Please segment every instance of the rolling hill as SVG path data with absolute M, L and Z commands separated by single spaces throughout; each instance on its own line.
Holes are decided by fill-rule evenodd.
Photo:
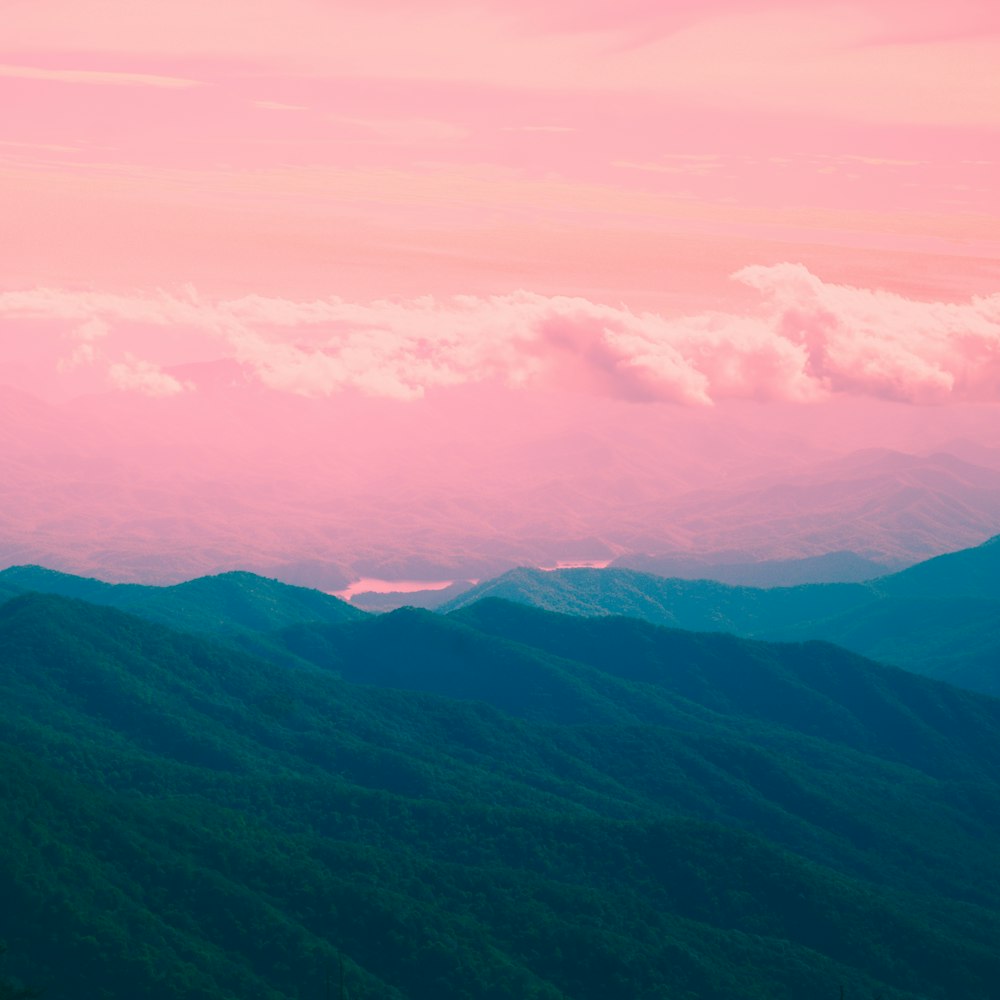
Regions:
M 250 631 L 269 631 L 291 623 L 307 621 L 339 622 L 361 617 L 364 613 L 338 598 L 313 589 L 294 586 L 246 572 L 232 572 L 196 579 L 172 586 L 150 586 L 135 584 L 113 584 L 35 566 L 15 566 L 0 572 L 0 587 L 71 597 L 115 608 L 186 631 L 221 635 Z M 0 588 L 0 601 L 5 592 Z
M 440 608 L 445 614 L 491 596 L 549 610 L 580 615 L 627 615 L 658 624 L 702 631 L 724 631 L 747 637 L 792 641 L 821 638 L 862 654 L 986 693 L 1000 694 L 1000 535 L 975 548 L 936 557 L 902 571 L 863 583 L 810 585 L 766 589 L 728 586 L 713 581 L 668 579 L 623 569 L 515 570 L 473 588 Z
M 341 961 L 350 997 L 576 1000 L 613 996 L 749 1000 L 881 993 L 887 1000 L 988 1000 L 1000 975 L 995 943 L 1000 929 L 1000 763 L 1000 703 L 860 659 L 823 643 L 786 646 L 675 632 L 623 619 L 579 620 L 489 600 L 447 618 L 410 610 L 339 625 L 297 625 L 273 634 L 314 666 L 273 663 L 106 608 L 52 595 L 27 594 L 0 607 L 0 775 L 6 808 L 0 814 L 0 935 L 9 942 L 12 969 L 56 1000 L 78 997 L 81 983 L 109 998 L 278 999 L 318 995 Z
M 684 553 L 656 555 L 631 554 L 619 557 L 611 562 L 611 568 L 631 569 L 662 577 L 684 579 L 705 579 L 733 586 L 772 587 L 809 584 L 863 582 L 885 575 L 890 567 L 847 550 L 794 559 L 749 561 L 728 561 L 722 558 L 711 559 Z

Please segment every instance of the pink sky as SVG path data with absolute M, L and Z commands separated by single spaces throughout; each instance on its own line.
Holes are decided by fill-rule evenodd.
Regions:
M 175 399 L 179 426 L 205 412 L 202 363 L 231 358 L 267 388 L 263 411 L 283 396 L 335 401 L 339 396 L 412 404 L 427 394 L 480 385 L 503 387 L 497 405 L 509 411 L 530 391 L 633 402 L 614 432 L 633 435 L 655 407 L 706 408 L 744 399 L 814 408 L 833 398 L 903 403 L 933 423 L 942 407 L 994 404 L 1000 395 L 1000 10 L 988 0 L 777 3 L 766 0 L 584 0 L 566 4 L 295 0 L 63 0 L 18 0 L 4 5 L 0 79 L 0 381 L 53 403 L 96 394 L 107 400 Z

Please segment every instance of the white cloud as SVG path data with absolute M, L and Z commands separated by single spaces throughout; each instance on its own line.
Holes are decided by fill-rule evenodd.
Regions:
M 185 391 L 189 387 L 172 376 L 162 371 L 154 363 L 127 355 L 124 361 L 111 365 L 108 371 L 109 380 L 116 388 L 155 397 L 163 397 L 175 395 Z
M 257 296 L 211 302 L 189 288 L 182 294 L 117 295 L 40 289 L 0 294 L 0 318 L 61 320 L 74 325 L 81 348 L 90 348 L 112 328 L 117 343 L 141 327 L 144 356 L 155 341 L 148 327 L 192 329 L 215 341 L 273 389 L 308 396 L 328 395 L 353 388 L 375 396 L 416 399 L 428 388 L 499 378 L 513 385 L 549 385 L 639 401 L 660 400 L 699 405 L 730 397 L 808 401 L 848 392 L 923 404 L 955 399 L 1000 400 L 1000 294 L 960 303 L 924 302 L 881 291 L 826 283 L 799 264 L 745 267 L 733 277 L 761 293 L 759 308 L 745 314 L 714 311 L 676 318 L 604 305 L 579 297 L 545 296 L 523 291 L 494 297 L 466 296 L 352 303 L 335 297 L 306 301 Z M 179 393 L 186 387 L 151 363 L 130 357 L 111 366 L 110 377 L 118 387 L 155 394 Z
M 68 371 L 83 365 L 90 365 L 96 360 L 97 354 L 95 342 L 108 335 L 110 329 L 106 322 L 96 317 L 87 320 L 69 333 L 69 338 L 77 343 L 69 357 L 61 358 L 57 363 L 57 367 L 60 372 Z
M 106 322 L 96 317 L 92 317 L 82 324 L 72 332 L 71 336 L 77 340 L 87 342 L 92 342 L 106 336 L 109 332 L 109 328 Z

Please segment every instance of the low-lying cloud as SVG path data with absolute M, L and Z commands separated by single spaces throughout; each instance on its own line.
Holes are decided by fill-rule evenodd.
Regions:
M 732 277 L 760 292 L 759 306 L 748 314 L 714 311 L 676 318 L 599 304 L 580 297 L 545 296 L 524 291 L 492 297 L 425 298 L 354 303 L 337 298 L 305 301 L 259 296 L 213 301 L 194 292 L 121 295 L 42 289 L 0 294 L 0 319 L 60 321 L 86 349 L 74 355 L 73 364 L 105 364 L 110 382 L 119 388 L 155 395 L 177 394 L 186 387 L 161 369 L 168 359 L 136 360 L 156 353 L 156 328 L 183 328 L 216 342 L 273 389 L 309 396 L 329 395 L 351 388 L 376 396 L 413 400 L 429 388 L 500 378 L 515 386 L 537 385 L 573 389 L 640 402 L 661 401 L 703 405 L 732 396 L 808 402 L 843 392 L 917 403 L 1000 399 L 1000 294 L 960 303 L 924 302 L 887 292 L 826 283 L 800 264 L 745 267 Z M 122 355 L 108 356 L 111 330 Z
M 109 382 L 117 388 L 134 391 L 150 396 L 173 396 L 186 390 L 186 385 L 171 375 L 160 370 L 157 365 L 149 361 L 138 359 L 128 355 L 124 361 L 112 364 L 108 371 Z

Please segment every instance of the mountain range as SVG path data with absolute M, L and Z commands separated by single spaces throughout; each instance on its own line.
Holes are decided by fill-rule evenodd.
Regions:
M 0 571 L 0 777 L 6 807 L 0 819 L 0 931 L 11 971 L 56 1000 L 76 1000 L 81 984 L 110 1000 L 259 996 L 271 1000 L 320 996 L 341 974 L 350 997 L 596 1000 L 609 995 L 697 1000 L 780 1000 L 814 996 L 900 1000 L 992 1000 L 1000 969 L 994 945 L 1000 930 L 1000 701 L 914 673 L 936 673 L 969 688 L 995 689 L 1000 658 L 1000 537 L 866 582 L 757 588 L 657 577 L 627 569 L 516 570 L 475 587 L 438 612 L 409 608 L 371 616 L 330 595 L 238 571 L 167 586 L 112 584 L 28 565 Z M 876 663 L 840 645 L 873 650 L 909 669 Z
M 930 559 L 901 571 L 864 582 L 759 588 L 727 585 L 713 580 L 665 578 L 623 568 L 543 570 L 521 568 L 463 590 L 434 608 L 445 615 L 490 596 L 576 616 L 622 615 L 676 628 L 728 632 L 745 637 L 787 641 L 822 639 L 878 660 L 985 693 L 1000 693 L 1000 542 L 1000 535 L 979 546 Z M 229 637 L 271 632 L 300 623 L 337 624 L 366 617 L 363 610 L 332 595 L 243 572 L 224 573 L 171 586 L 112 584 L 34 566 L 19 566 L 0 571 L 0 601 L 25 591 L 51 593 L 115 607 L 147 619 L 202 634 Z M 388 608 L 406 599 L 403 595 L 389 595 Z M 852 565 L 837 555 L 834 565 Z
M 170 583 L 240 569 L 335 593 L 359 578 L 440 581 L 489 578 L 516 566 L 621 560 L 634 568 L 687 576 L 654 562 L 664 558 L 739 564 L 797 560 L 846 551 L 880 565 L 875 574 L 980 541 L 1000 525 L 1000 464 L 992 414 L 973 404 L 942 409 L 931 426 L 912 426 L 912 410 L 885 402 L 831 401 L 807 409 L 729 401 L 710 408 L 646 407 L 639 422 L 631 402 L 567 393 L 552 396 L 524 391 L 513 414 L 503 389 L 492 384 L 438 389 L 405 403 L 346 392 L 319 399 L 272 391 L 231 359 L 173 368 L 169 376 L 190 389 L 174 397 L 145 398 L 119 392 L 94 392 L 60 403 L 44 402 L 17 388 L 0 385 L 0 564 L 29 563 L 120 581 Z M 765 580 L 728 577 L 726 582 L 764 584 Z
M 721 554 L 713 558 L 674 553 L 657 556 L 636 554 L 618 557 L 607 564 L 614 568 L 632 568 L 658 576 L 685 579 L 707 579 L 738 586 L 768 587 L 789 586 L 807 583 L 861 582 L 883 575 L 893 567 L 845 551 L 792 559 L 730 562 Z M 383 612 L 406 606 L 436 609 L 454 600 L 474 587 L 477 581 L 456 581 L 445 587 L 433 589 L 370 591 L 361 591 L 348 596 L 352 605 L 366 611 Z
M 587 1000 L 613 996 L 751 1000 L 816 996 L 991 999 L 1000 971 L 995 945 L 1000 928 L 1000 764 L 1000 702 L 871 662 L 824 643 L 781 645 L 672 630 L 621 618 L 581 619 L 488 599 L 446 616 L 410 610 L 334 624 L 308 621 L 235 637 L 259 647 L 253 655 L 75 598 L 25 592 L 0 606 L 0 780 L 3 784 L 0 933 L 10 946 L 11 969 L 59 1000 L 92 991 L 108 998 L 314 997 L 342 973 L 350 997 Z
M 776 640 L 824 639 L 868 656 L 987 693 L 1000 694 L 1000 539 L 1000 535 L 975 548 L 935 557 L 896 573 L 865 582 L 769 588 L 732 587 L 710 580 L 668 579 L 625 569 L 569 569 L 544 572 L 523 567 L 476 586 L 440 608 L 442 612 L 453 611 L 492 596 L 549 610 L 581 615 L 625 615 L 668 626 L 703 631 L 722 631 L 744 636 Z
M 196 579 L 172 586 L 156 586 L 133 584 L 112 584 L 32 565 L 11 567 L 0 573 L 0 599 L 23 592 L 38 592 L 75 598 L 127 611 L 140 617 L 197 633 L 226 635 L 246 631 L 268 631 L 299 621 L 340 622 L 362 616 L 362 612 L 342 600 L 317 590 L 287 584 L 246 572 L 232 572 Z

